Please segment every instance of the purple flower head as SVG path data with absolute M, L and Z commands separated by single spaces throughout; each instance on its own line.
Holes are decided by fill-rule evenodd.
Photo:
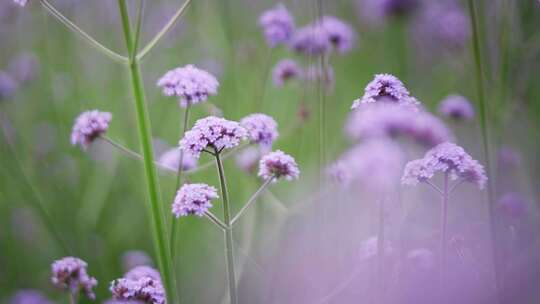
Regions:
M 124 270 L 128 271 L 138 266 L 148 265 L 152 265 L 152 260 L 144 251 L 138 250 L 132 250 L 125 252 L 122 256 L 122 265 Z
M 281 87 L 287 82 L 294 79 L 303 77 L 303 73 L 301 68 L 294 60 L 290 59 L 281 59 L 276 65 L 273 70 L 273 81 L 275 86 Z
M 0 72 L 0 101 L 5 100 L 10 98 L 14 95 L 18 88 L 18 84 L 12 76 L 5 72 L 1 71 Z
M 186 107 L 189 105 L 195 104 L 206 101 L 210 95 L 216 95 L 219 85 L 219 83 L 213 75 L 192 65 L 187 65 L 169 71 L 157 81 L 157 86 L 162 88 L 163 92 L 166 96 L 177 96 L 181 107 Z
M 398 78 L 389 74 L 376 74 L 374 78 L 366 87 L 363 97 L 354 101 L 351 108 L 354 109 L 358 108 L 361 104 L 370 103 L 374 103 L 379 101 L 390 102 L 394 102 L 400 104 L 411 105 L 415 106 L 420 104 L 414 97 L 411 97 L 409 92 Z
M 511 192 L 505 194 L 499 199 L 498 204 L 500 211 L 506 216 L 510 218 L 517 219 L 521 218 L 526 212 L 526 202 L 524 198 L 520 194 Z
M 29 0 L 13 0 L 15 4 L 17 4 L 22 7 L 26 6 L 26 5 L 28 1 Z
M 458 95 L 450 95 L 441 101 L 438 108 L 438 112 L 442 115 L 456 120 L 472 120 L 475 114 L 474 109 L 472 105 L 465 97 Z
M 259 171 L 258 176 L 259 176 L 266 180 L 271 178 L 278 179 L 283 177 L 287 180 L 298 179 L 300 172 L 297 164 L 293 157 L 284 153 L 279 150 L 264 155 L 261 159 L 259 163 Z
M 307 56 L 313 56 L 320 55 L 326 53 L 330 51 L 332 46 L 330 42 L 329 36 L 327 31 L 319 24 L 311 24 L 297 30 L 292 38 L 291 45 L 292 49 L 298 53 L 303 54 Z
M 215 188 L 206 184 L 198 183 L 200 184 L 184 184 L 178 191 L 172 205 L 172 212 L 177 217 L 191 215 L 203 216 L 208 209 L 212 207 L 211 200 L 218 198 L 216 187 Z
M 373 103 L 369 104 L 364 104 L 351 113 L 350 117 L 346 125 L 345 130 L 351 139 L 356 140 L 381 137 L 390 137 L 392 138 L 401 136 L 410 138 L 420 144 L 431 147 L 444 142 L 453 140 L 453 136 L 451 132 L 440 119 L 427 112 L 420 110 L 414 106 L 389 103 Z
M 159 271 L 158 271 L 152 267 L 145 265 L 141 265 L 133 268 L 127 272 L 124 276 L 124 278 L 132 280 L 139 280 L 140 278 L 149 277 L 155 280 L 160 281 L 161 281 L 161 277 Z
M 354 46 L 356 42 L 356 34 L 354 30 L 350 25 L 335 17 L 331 16 L 324 16 L 320 22 L 320 26 L 327 32 L 328 38 L 331 44 L 339 53 L 343 54 L 349 52 Z
M 21 84 L 27 83 L 35 79 L 38 73 L 39 67 L 39 63 L 37 58 L 34 54 L 28 53 L 22 53 L 10 62 L 8 70 L 11 75 Z
M 283 4 L 279 3 L 273 8 L 264 12 L 259 18 L 259 25 L 263 30 L 267 42 L 270 47 L 275 47 L 282 43 L 288 43 L 295 29 L 294 19 Z
M 405 17 L 414 13 L 420 5 L 419 0 L 357 0 L 357 7 L 360 20 L 362 21 L 367 20 L 368 25 L 377 26 L 383 25 L 387 19 L 395 17 Z
M 254 143 L 259 144 L 263 146 L 271 147 L 274 140 L 276 140 L 279 134 L 277 130 L 277 124 L 275 120 L 271 117 L 265 114 L 259 113 L 254 113 L 256 114 L 251 114 L 245 117 L 240 120 L 240 125 L 246 129 L 250 142 Z
M 101 112 L 97 110 L 93 110 L 89 111 L 82 112 L 76 119 L 72 130 L 71 137 L 71 141 L 72 145 L 79 145 L 82 149 L 86 150 L 89 146 L 91 142 L 104 133 L 108 130 L 109 124 L 112 118 L 112 114 L 108 112 Z
M 173 148 L 166 151 L 159 157 L 158 162 L 161 166 L 165 167 L 171 170 L 177 171 L 179 167 L 180 157 L 180 152 L 178 148 Z M 197 159 L 189 153 L 184 153 L 182 157 L 182 171 L 188 171 L 194 169 L 197 165 Z
M 246 138 L 247 132 L 239 123 L 214 116 L 210 116 L 205 118 L 197 120 L 193 128 L 185 133 L 184 138 L 179 141 L 180 148 L 189 153 L 195 158 L 199 158 L 201 152 L 207 148 L 211 148 L 219 152 L 226 148 L 232 148 L 239 145 L 240 141 Z
M 110 290 L 114 299 L 121 301 L 139 301 L 146 304 L 165 304 L 166 302 L 164 289 L 160 280 L 157 280 L 147 276 L 136 279 L 121 278 L 111 282 Z
M 430 150 L 425 154 L 424 158 L 410 162 L 406 165 L 402 179 L 402 184 L 415 185 L 420 182 L 424 182 L 431 178 L 437 172 L 443 172 L 449 175 L 452 179 L 456 179 L 460 178 L 464 180 L 475 184 L 482 190 L 487 180 L 483 166 L 475 160 L 460 147 L 453 143 L 446 142 L 438 145 Z
M 54 285 L 58 288 L 68 291 L 73 294 L 78 294 L 79 292 L 83 292 L 85 296 L 92 300 L 95 299 L 95 294 L 91 289 L 97 285 L 97 280 L 87 274 L 87 263 L 78 258 L 72 257 L 65 257 L 56 261 L 51 265 L 52 275 L 51 280 Z
M 28 289 L 24 289 L 16 292 L 11 298 L 9 302 L 9 304 L 52 304 L 52 302 L 45 297 L 42 293 L 36 290 Z

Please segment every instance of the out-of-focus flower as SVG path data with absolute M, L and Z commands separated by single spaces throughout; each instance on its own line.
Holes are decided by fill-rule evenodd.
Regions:
M 365 91 L 363 96 L 353 102 L 352 109 L 358 108 L 361 104 L 374 103 L 379 101 L 390 102 L 406 105 L 416 106 L 419 105 L 418 100 L 410 95 L 409 91 L 405 87 L 403 83 L 395 76 L 388 74 L 376 74 L 373 80 L 365 87 Z
M 8 70 L 9 72 L 19 83 L 24 84 L 29 82 L 35 79 L 38 73 L 39 69 L 39 63 L 37 58 L 34 54 L 28 53 L 22 53 L 10 62 Z
M 14 2 L 15 3 L 21 6 L 22 7 L 26 6 L 26 5 L 28 1 L 29 0 L 13 0 Z
M 270 47 L 275 47 L 280 44 L 286 44 L 290 39 L 295 29 L 294 19 L 283 4 L 279 3 L 273 8 L 264 12 L 259 18 L 259 25 L 263 30 L 267 42 Z
M 303 77 L 303 73 L 301 67 L 294 60 L 290 59 L 281 59 L 276 65 L 273 70 L 273 81 L 275 86 L 280 87 L 290 80 L 301 78 Z
M 52 273 L 51 282 L 58 288 L 68 291 L 73 294 L 77 294 L 81 292 L 90 299 L 95 299 L 95 295 L 92 290 L 97 284 L 97 280 L 87 274 L 87 263 L 80 259 L 75 257 L 65 257 L 54 262 L 51 267 Z
M 187 66 L 176 68 L 167 72 L 167 73 L 158 80 L 157 86 L 162 88 L 163 92 L 166 96 L 177 96 L 181 107 L 186 107 L 189 105 L 195 104 L 206 101 L 210 95 L 216 95 L 219 85 L 219 83 L 215 77 L 206 71 L 199 69 L 192 65 L 187 65 Z
M 262 145 L 262 146 L 271 147 L 274 140 L 276 140 L 279 134 L 277 130 L 277 124 L 275 120 L 271 117 L 265 114 L 259 113 L 256 113 L 248 115 L 240 120 L 240 125 L 246 129 L 250 142 Z
M 330 51 L 332 46 L 330 42 L 329 35 L 327 31 L 319 24 L 315 23 L 303 27 L 297 30 L 294 34 L 291 41 L 291 48 L 298 53 L 308 56 L 314 56 L 321 55 Z
M 237 166 L 241 169 L 249 173 L 251 173 L 255 170 L 260 159 L 263 153 L 260 149 L 267 149 L 264 147 L 251 146 L 244 149 L 237 154 L 235 158 Z
M 216 187 L 215 188 L 206 184 L 198 183 L 200 184 L 184 184 L 178 191 L 172 205 L 172 212 L 177 217 L 191 215 L 203 216 L 208 209 L 212 207 L 211 200 L 218 198 Z
M 354 46 L 356 42 L 356 34 L 354 30 L 350 25 L 339 19 L 335 17 L 331 16 L 324 16 L 320 21 L 320 26 L 327 32 L 328 38 L 331 44 L 339 53 L 343 54 L 349 52 Z
M 97 110 L 92 110 L 90 111 L 86 111 L 80 114 L 76 119 L 72 130 L 71 137 L 71 141 L 72 145 L 79 145 L 83 149 L 87 149 L 92 141 L 98 137 L 103 134 L 108 130 L 109 124 L 112 118 L 112 114 L 108 112 L 101 112 Z
M 43 295 L 40 291 L 29 289 L 24 289 L 16 292 L 11 298 L 9 302 L 9 304 L 52 304 L 52 302 Z
M 505 194 L 499 199 L 498 204 L 500 211 L 509 218 L 513 218 L 517 219 L 524 215 L 526 211 L 526 202 L 524 198 L 518 193 L 511 192 Z
M 518 151 L 515 150 L 510 147 L 506 146 L 502 146 L 504 147 L 501 147 L 498 153 L 498 161 L 502 168 L 503 167 L 510 168 L 514 168 L 520 165 L 521 161 L 521 157 Z
M 6 72 L 0 71 L 0 101 L 5 100 L 10 98 L 14 95 L 18 88 L 18 84 L 12 76 Z
M 384 24 L 388 18 L 397 17 L 403 17 L 411 15 L 419 8 L 419 0 L 357 0 L 357 8 L 359 16 L 361 22 L 367 21 L 368 25 L 375 26 L 379 26 Z
M 124 301 L 139 301 L 146 304 L 163 304 L 166 302 L 165 295 L 165 291 L 161 282 L 161 281 L 148 276 L 146 276 L 136 279 L 121 278 L 111 282 L 110 290 L 115 300 Z
M 300 172 L 297 164 L 293 157 L 279 150 L 269 153 L 262 157 L 259 163 L 259 171 L 258 176 L 259 176 L 266 180 L 273 178 L 276 180 L 280 178 L 284 178 L 288 180 L 298 179 Z
M 442 115 L 456 120 L 472 120 L 475 114 L 474 109 L 471 103 L 464 97 L 460 95 L 449 95 L 441 101 L 438 108 L 438 112 Z
M 131 251 L 126 251 L 122 256 L 122 264 L 124 271 L 128 271 L 138 266 L 145 266 L 143 265 L 149 266 L 153 264 L 151 259 L 144 251 L 138 250 L 129 250 Z
M 440 144 L 428 151 L 422 159 L 411 161 L 406 165 L 402 179 L 403 184 L 410 185 L 415 185 L 420 182 L 424 182 L 433 177 L 436 172 L 443 172 L 449 175 L 454 180 L 460 178 L 475 184 L 481 189 L 485 186 L 487 179 L 483 166 L 466 153 L 464 149 L 452 143 L 447 142 Z
M 161 277 L 159 271 L 149 266 L 145 265 L 141 265 L 133 268 L 127 272 L 124 276 L 124 278 L 132 280 L 137 280 L 141 278 L 148 277 L 158 281 L 161 281 Z
M 158 162 L 160 165 L 174 171 L 177 171 L 179 167 L 180 157 L 180 150 L 177 148 L 173 148 L 166 151 L 159 157 Z M 197 159 L 189 153 L 184 153 L 182 157 L 182 171 L 186 171 L 194 169 L 197 165 Z
M 180 148 L 187 152 L 192 154 L 194 158 L 199 158 L 201 152 L 208 147 L 212 148 L 220 152 L 226 148 L 232 148 L 239 145 L 240 141 L 247 137 L 247 132 L 238 122 L 226 120 L 227 119 L 210 116 L 205 118 L 197 120 L 193 128 L 185 133 L 184 137 L 179 142 Z
M 371 104 L 364 104 L 352 112 L 345 127 L 346 134 L 352 139 L 357 141 L 363 139 L 382 137 L 388 137 L 392 138 L 400 136 L 408 137 L 425 146 L 432 147 L 436 145 L 453 139 L 452 133 L 441 120 L 429 113 L 407 105 L 402 105 L 390 103 L 373 103 Z

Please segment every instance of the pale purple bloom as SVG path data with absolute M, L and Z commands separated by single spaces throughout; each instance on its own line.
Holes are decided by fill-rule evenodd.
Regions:
M 356 34 L 354 30 L 350 25 L 339 19 L 335 17 L 331 16 L 324 16 L 320 22 L 320 26 L 327 32 L 328 38 L 333 47 L 340 53 L 345 54 L 353 48 L 356 41 Z
M 301 28 L 296 31 L 292 38 L 291 44 L 291 48 L 298 53 L 303 54 L 307 56 L 312 56 L 321 55 L 330 51 L 332 46 L 330 42 L 329 36 L 327 31 L 323 27 L 316 23 L 305 26 Z
M 251 146 L 244 149 L 238 153 L 235 157 L 236 165 L 241 169 L 247 172 L 252 172 L 256 167 L 262 155 L 261 147 Z
M 17 91 L 18 85 L 18 84 L 12 76 L 6 72 L 0 71 L 0 101 L 3 100 L 11 98 L 15 93 Z
M 179 141 L 180 148 L 187 152 L 192 154 L 194 158 L 199 158 L 201 152 L 207 148 L 215 149 L 219 153 L 226 148 L 232 148 L 239 145 L 240 141 L 246 138 L 247 132 L 239 123 L 221 118 L 210 116 L 205 118 L 197 120 L 192 129 L 186 132 L 184 138 Z
M 159 157 L 158 162 L 160 165 L 164 167 L 174 171 L 178 171 L 180 159 L 180 150 L 177 148 L 173 148 L 166 151 Z M 182 160 L 182 171 L 188 171 L 194 169 L 197 165 L 197 160 L 194 156 L 189 153 L 183 153 Z
M 139 301 L 146 304 L 166 304 L 165 291 L 160 280 L 157 280 L 151 277 L 142 277 L 138 279 L 121 278 L 111 282 L 110 290 L 114 299 L 122 301 Z
M 266 40 L 270 47 L 274 47 L 282 43 L 287 43 L 290 39 L 293 34 L 295 27 L 294 19 L 283 4 L 279 3 L 273 8 L 264 12 L 259 18 L 259 26 L 263 29 Z
M 275 179 L 284 178 L 288 180 L 298 179 L 300 172 L 297 164 L 293 157 L 290 156 L 279 150 L 264 155 L 261 159 L 259 163 L 259 171 L 258 176 L 259 176 L 266 180 L 273 178 Z
M 415 98 L 411 96 L 401 80 L 394 76 L 389 74 L 376 74 L 374 78 L 365 88 L 364 95 L 360 98 L 354 101 L 351 108 L 354 109 L 358 108 L 361 104 L 374 103 L 380 101 L 416 106 L 420 104 Z
M 368 24 L 376 26 L 383 25 L 388 18 L 407 16 L 415 12 L 419 5 L 419 0 L 357 0 L 357 5 L 360 21 L 367 21 Z
M 276 140 L 279 134 L 277 130 L 277 124 L 275 120 L 271 117 L 265 114 L 259 113 L 254 113 L 256 114 L 251 114 L 245 117 L 240 120 L 240 124 L 247 131 L 249 142 L 259 144 L 263 146 L 271 147 L 274 140 Z
M 515 219 L 519 218 L 526 213 L 526 202 L 524 198 L 518 193 L 511 192 L 505 194 L 499 199 L 498 204 L 499 208 L 503 214 L 511 218 L 515 218 Z
M 21 6 L 22 7 L 26 6 L 26 5 L 28 1 L 29 0 L 13 0 L 14 2 L 15 3 Z
M 184 184 L 178 191 L 172 205 L 172 212 L 177 217 L 191 215 L 203 216 L 208 209 L 212 207 L 211 200 L 219 198 L 218 197 L 216 188 L 215 188 L 206 184 L 198 183 L 200 184 Z
M 273 70 L 273 81 L 275 86 L 280 87 L 290 80 L 301 78 L 303 73 L 301 67 L 294 60 L 290 59 L 281 59 L 276 65 Z
M 124 270 L 128 271 L 138 266 L 148 265 L 152 265 L 152 260 L 144 251 L 138 250 L 132 250 L 125 252 L 122 256 L 122 265 Z
M 76 119 L 72 130 L 71 137 L 71 141 L 72 145 L 79 145 L 83 149 L 87 149 L 92 141 L 98 137 L 103 134 L 108 130 L 109 124 L 112 118 L 112 114 L 108 112 L 101 112 L 97 110 L 92 110 L 90 111 L 86 111 L 80 114 Z
M 36 290 L 28 289 L 24 289 L 16 292 L 11 298 L 9 302 L 9 304 L 52 304 L 52 302 L 48 299 L 40 292 Z
M 39 67 L 39 63 L 37 58 L 34 54 L 28 53 L 22 53 L 10 62 L 8 70 L 11 75 L 21 84 L 27 83 L 35 79 L 38 73 Z
M 87 274 L 87 263 L 80 259 L 75 257 L 66 257 L 55 261 L 51 266 L 52 274 L 51 281 L 56 287 L 68 291 L 73 294 L 77 294 L 81 292 L 90 299 L 95 299 L 95 295 L 92 290 L 97 284 L 97 280 Z
M 381 137 L 393 137 L 404 136 L 412 139 L 420 144 L 431 147 L 444 142 L 453 140 L 453 136 L 451 132 L 442 121 L 428 112 L 420 110 L 413 106 L 390 103 L 371 103 L 364 104 L 352 112 L 344 129 L 351 139 L 357 140 Z
M 449 95 L 439 103 L 438 112 L 442 115 L 457 120 L 472 120 L 475 114 L 474 109 L 471 103 L 464 97 L 460 95 Z
M 169 71 L 157 81 L 157 85 L 163 89 L 163 93 L 167 96 L 177 96 L 181 107 L 186 107 L 189 105 L 195 104 L 206 101 L 210 95 L 216 95 L 219 85 L 219 83 L 213 75 L 192 65 L 188 65 L 183 67 L 179 67 Z
M 424 182 L 433 177 L 436 172 L 443 172 L 451 177 L 451 179 L 456 179 L 460 178 L 464 180 L 475 184 L 482 190 L 487 180 L 486 174 L 482 165 L 481 165 L 468 154 L 467 154 L 463 148 L 451 143 L 447 142 L 438 145 L 427 152 L 422 159 L 411 161 L 406 165 L 402 179 L 402 184 L 415 185 L 420 182 Z
M 161 281 L 160 272 L 152 267 L 145 265 L 141 265 L 133 268 L 127 272 L 124 276 L 124 278 L 132 280 L 137 280 L 141 278 L 148 277 L 158 281 Z

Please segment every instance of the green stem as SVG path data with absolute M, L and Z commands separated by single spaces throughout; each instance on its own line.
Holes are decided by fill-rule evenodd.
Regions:
M 164 216 L 160 199 L 160 194 L 158 181 L 151 140 L 151 127 L 145 98 L 145 94 L 138 61 L 132 54 L 136 51 L 127 9 L 125 0 L 118 0 L 119 9 L 121 14 L 124 37 L 130 58 L 129 70 L 132 84 L 132 88 L 137 116 L 138 131 L 141 143 L 145 175 L 150 203 L 150 211 L 151 215 L 154 244 L 157 255 L 158 266 L 162 276 L 167 297 L 167 302 L 172 304 L 179 303 L 176 291 L 174 277 L 172 273 L 172 261 L 170 253 L 169 245 L 167 241 L 167 231 L 164 222 Z
M 227 264 L 227 269 L 229 288 L 230 304 L 238 304 L 236 285 L 235 269 L 234 256 L 234 246 L 231 225 L 230 210 L 228 194 L 225 175 L 222 162 L 218 150 L 214 149 L 215 153 L 216 163 L 218 171 L 222 196 L 224 217 L 224 224 L 230 228 L 224 231 L 225 237 L 225 249 Z
M 489 178 L 487 183 L 490 235 L 492 248 L 492 256 L 494 269 L 495 285 L 497 294 L 500 295 L 500 277 L 497 244 L 497 222 L 494 208 L 493 193 L 493 176 L 490 175 L 491 169 L 491 164 L 489 150 L 489 142 L 487 126 L 487 106 L 484 94 L 484 80 L 482 59 L 480 51 L 480 43 L 481 39 L 478 27 L 477 14 L 475 6 L 475 0 L 468 0 L 468 5 L 470 18 L 473 31 L 473 51 L 475 62 L 475 72 L 477 87 L 477 92 L 479 103 L 479 112 L 483 143 L 483 150 L 486 163 L 486 167 Z
M 260 186 L 260 187 L 251 197 L 248 201 L 231 221 L 231 226 L 234 226 L 235 222 L 237 222 L 245 211 L 253 204 L 260 195 L 270 184 L 275 178 L 273 177 L 268 179 Z

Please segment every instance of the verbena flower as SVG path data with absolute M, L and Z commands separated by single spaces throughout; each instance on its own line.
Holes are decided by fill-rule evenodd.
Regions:
M 419 0 L 357 0 L 357 5 L 360 21 L 367 21 L 368 24 L 374 26 L 379 26 L 385 23 L 388 18 L 399 17 L 405 17 L 413 14 L 418 9 L 420 2 Z
M 279 150 L 264 155 L 261 159 L 259 163 L 259 171 L 258 176 L 259 176 L 266 180 L 272 178 L 278 179 L 280 178 L 284 178 L 288 180 L 298 179 L 300 172 L 297 164 L 293 157 L 290 156 Z
M 29 82 L 35 79 L 38 73 L 39 67 L 39 63 L 37 58 L 34 54 L 28 53 L 22 53 L 12 60 L 9 65 L 8 71 L 14 78 L 18 83 L 24 84 Z
M 122 301 L 139 301 L 146 304 L 166 304 L 165 291 L 161 282 L 161 281 L 148 276 L 147 276 L 136 279 L 121 278 L 111 282 L 110 290 L 114 299 Z
M 215 188 L 206 184 L 198 183 L 200 184 L 184 184 L 178 191 L 172 205 L 172 212 L 177 217 L 191 215 L 203 216 L 208 209 L 212 207 L 211 200 L 218 198 L 216 187 Z
M 21 6 L 22 7 L 26 6 L 26 5 L 28 1 L 29 0 L 13 0 L 14 2 L 15 3 Z
M 453 143 L 446 142 L 438 145 L 427 152 L 423 158 L 418 160 L 413 160 L 406 165 L 402 179 L 402 184 L 415 185 L 420 182 L 424 182 L 433 177 L 436 172 L 443 172 L 449 175 L 454 180 L 460 178 L 475 184 L 481 189 L 485 186 L 487 179 L 483 166 L 475 160 L 460 147 Z
M 180 157 L 180 152 L 178 148 L 173 148 L 166 151 L 159 157 L 158 162 L 160 165 L 171 170 L 177 171 L 179 167 Z M 189 153 L 184 153 L 182 157 L 182 170 L 187 171 L 193 169 L 197 166 L 197 159 Z
M 54 285 L 58 288 L 68 291 L 73 294 L 77 294 L 81 292 L 90 299 L 95 299 L 95 295 L 92 290 L 97 284 L 97 280 L 87 274 L 87 263 L 80 259 L 75 257 L 65 257 L 56 261 L 51 265 L 52 275 L 51 280 Z
M 71 137 L 71 141 L 72 145 L 79 145 L 83 149 L 87 149 L 92 141 L 93 141 L 98 137 L 103 134 L 108 130 L 109 124 L 112 118 L 112 114 L 108 112 L 101 112 L 97 110 L 92 110 L 90 111 L 86 111 L 82 113 L 76 118 L 75 123 L 72 130 Z
M 358 108 L 362 104 L 379 102 L 377 101 L 392 102 L 402 104 L 415 106 L 420 104 L 416 99 L 417 98 L 412 97 L 401 81 L 395 76 L 388 74 L 376 74 L 374 78 L 365 88 L 364 94 L 361 98 L 354 101 L 351 108 L 354 109 Z
M 267 42 L 270 47 L 275 47 L 280 44 L 284 44 L 289 41 L 295 29 L 294 19 L 283 4 L 279 3 L 273 8 L 264 12 L 259 18 L 259 25 L 263 30 Z
M 167 96 L 177 96 L 181 107 L 186 107 L 189 105 L 195 104 L 206 101 L 210 95 L 216 95 L 219 85 L 219 83 L 213 75 L 192 65 L 187 65 L 169 71 L 157 81 L 157 86 L 162 87 L 163 93 Z
M 472 120 L 475 114 L 474 109 L 472 105 L 465 97 L 458 95 L 449 95 L 439 103 L 438 112 L 442 115 L 457 120 Z
M 11 298 L 9 302 L 9 304 L 52 304 L 52 302 L 48 299 L 40 292 L 36 290 L 28 289 L 24 289 L 16 292 Z
M 301 67 L 294 60 L 290 59 L 282 59 L 277 63 L 272 72 L 274 85 L 278 87 L 282 86 L 287 82 L 291 80 L 303 77 L 303 73 Z
M 356 34 L 354 30 L 350 25 L 339 19 L 335 17 L 331 16 L 324 16 L 320 22 L 320 26 L 327 32 L 328 38 L 331 44 L 339 53 L 343 54 L 349 52 L 353 48 L 356 41 Z
M 298 53 L 303 54 L 307 56 L 315 56 L 323 54 L 329 52 L 331 49 L 332 45 L 331 45 L 328 33 L 319 23 L 315 23 L 303 27 L 297 30 L 293 36 L 290 44 L 292 49 Z
M 14 95 L 18 88 L 18 84 L 14 78 L 9 74 L 5 72 L 1 71 L 0 72 L 0 101 L 5 100 L 10 98 Z
M 246 129 L 250 142 L 262 145 L 263 146 L 271 147 L 274 140 L 276 140 L 279 134 L 277 130 L 277 124 L 275 120 L 271 117 L 265 114 L 259 113 L 254 113 L 256 114 L 251 114 L 245 117 L 240 120 L 240 125 Z
M 201 152 L 207 148 L 211 148 L 216 150 L 219 152 L 226 148 L 232 148 L 239 145 L 240 141 L 244 139 L 247 135 L 247 132 L 239 123 L 221 118 L 210 116 L 205 118 L 197 120 L 193 128 L 185 133 L 184 137 L 180 141 L 180 148 L 187 152 L 192 154 L 195 158 L 199 158 Z
M 392 138 L 402 136 L 412 139 L 418 143 L 430 147 L 448 141 L 452 141 L 453 137 L 452 133 L 441 120 L 429 113 L 407 105 L 402 105 L 390 103 L 373 103 L 369 104 L 364 104 L 351 113 L 345 127 L 345 131 L 350 138 L 357 141 L 358 140 L 381 137 L 390 137 Z

